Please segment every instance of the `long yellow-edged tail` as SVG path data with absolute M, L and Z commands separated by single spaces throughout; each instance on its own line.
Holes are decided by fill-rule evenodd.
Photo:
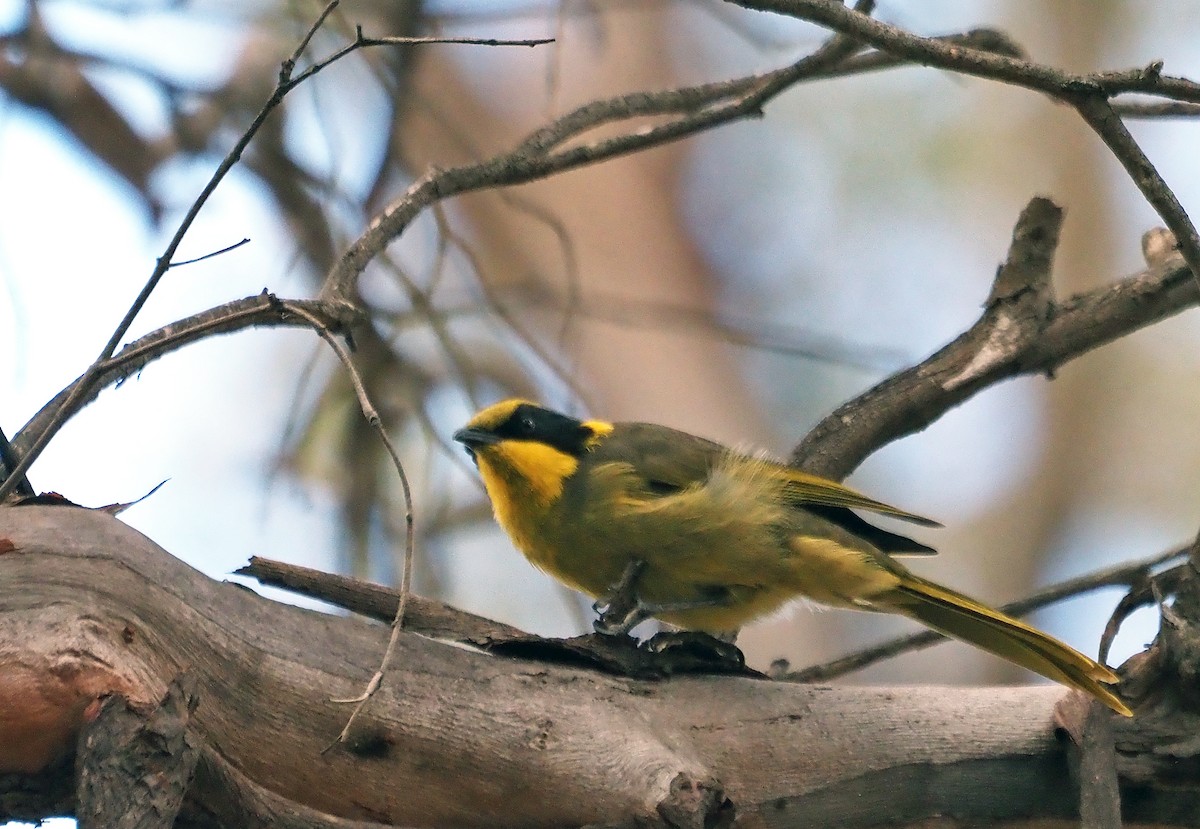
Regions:
M 915 619 L 947 635 L 967 642 L 1048 678 L 1092 695 L 1113 710 L 1125 716 L 1133 716 L 1132 712 L 1107 685 L 1119 682 L 1118 678 L 1110 669 L 1043 632 L 950 589 L 906 573 L 899 586 L 883 595 L 873 597 L 873 602 Z

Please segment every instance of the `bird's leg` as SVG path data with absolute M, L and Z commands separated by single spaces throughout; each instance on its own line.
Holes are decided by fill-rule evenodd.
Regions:
M 594 630 L 599 633 L 610 635 L 627 635 L 632 628 L 652 615 L 644 610 L 644 606 L 637 594 L 637 583 L 647 566 L 645 560 L 633 559 L 626 566 L 619 581 L 593 603 L 593 610 L 599 614 L 593 624 Z
M 712 586 L 701 597 L 673 602 L 645 603 L 637 594 L 637 584 L 647 565 L 643 560 L 633 560 L 626 567 L 619 582 L 594 603 L 593 608 L 599 615 L 593 624 L 595 632 L 606 635 L 623 636 L 646 619 L 664 614 L 724 606 L 735 600 L 727 588 Z M 690 665 L 701 664 L 708 670 L 741 672 L 745 667 L 744 656 L 734 643 L 737 631 L 719 633 L 715 636 L 695 631 L 661 631 L 640 646 L 648 652 L 662 655 L 671 654 L 670 659 Z
M 600 615 L 592 625 L 597 632 L 612 635 L 625 635 L 644 620 L 666 614 L 724 606 L 733 600 L 726 588 L 713 587 L 708 595 L 699 598 L 668 602 L 644 602 L 636 592 L 636 582 L 645 568 L 645 562 L 634 560 L 628 565 L 619 583 L 592 606 Z M 726 642 L 732 645 L 736 630 Z
M 729 596 L 723 595 L 675 602 L 645 603 L 638 599 L 637 604 L 637 610 L 645 612 L 647 618 L 663 614 L 683 612 L 694 610 L 726 606 L 729 602 Z

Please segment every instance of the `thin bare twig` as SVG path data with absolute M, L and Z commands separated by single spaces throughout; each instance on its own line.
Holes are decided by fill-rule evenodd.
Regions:
M 1128 129 L 1106 97 L 1090 94 L 1081 96 L 1074 102 L 1075 109 L 1103 141 L 1147 200 L 1156 211 L 1176 238 L 1179 250 L 1200 285 L 1200 235 L 1180 202 Z
M 351 318 L 343 315 L 347 309 L 341 306 L 334 308 L 315 300 L 282 300 L 268 293 L 263 293 L 226 303 L 164 326 L 127 345 L 114 356 L 93 366 L 95 370 L 76 379 L 41 408 L 12 441 L 13 450 L 27 458 L 29 442 L 44 432 L 70 399 L 75 399 L 80 406 L 90 403 L 107 386 L 117 384 L 152 361 L 208 336 L 258 327 L 286 327 L 309 326 L 309 322 L 297 313 L 301 311 L 324 321 L 324 325 L 332 330 L 340 330 L 348 325 Z
M 203 255 L 192 259 L 173 262 L 169 267 L 176 268 L 197 263 L 219 256 L 223 255 L 249 243 L 250 238 L 243 238 L 242 240 L 215 251 Z
M 364 47 L 391 45 L 444 44 L 456 44 L 490 46 L 515 46 L 534 47 L 554 43 L 555 38 L 511 39 L 505 39 L 470 37 L 410 36 L 367 37 L 362 35 L 361 27 L 357 27 L 357 42 Z
M 340 4 L 340 0 L 329 0 L 329 1 L 306 31 L 288 59 L 283 62 L 281 69 L 281 77 L 290 76 L 294 69 L 296 64 L 308 47 L 312 39 L 328 18 Z
M 1141 119 L 1193 118 L 1200 116 L 1200 104 L 1174 101 L 1154 102 L 1130 101 L 1117 101 L 1112 103 L 1112 107 L 1115 113 L 1124 118 Z
M 807 57 L 772 72 L 725 81 L 652 93 L 635 93 L 585 104 L 527 135 L 511 150 L 481 161 L 446 169 L 431 169 L 420 177 L 354 242 L 327 275 L 321 296 L 336 302 L 352 302 L 354 284 L 369 262 L 407 227 L 426 208 L 439 201 L 470 192 L 530 182 L 557 173 L 673 141 L 733 120 L 760 115 L 765 103 L 801 80 L 814 77 L 852 55 L 860 48 L 853 38 L 838 35 Z M 607 124 L 658 116 L 675 116 L 667 121 L 608 138 L 579 143 L 586 134 Z M 859 7 L 869 8 L 871 3 L 860 0 Z
M 6 435 L 0 429 L 0 463 L 3 467 L 3 471 L 7 476 L 10 470 L 17 466 L 17 457 Z M 31 496 L 36 493 L 26 475 L 22 473 L 17 479 L 13 492 L 17 496 Z
M 413 561 L 415 553 L 415 535 L 412 493 L 407 475 L 398 454 L 383 425 L 382 420 L 370 399 L 364 384 L 347 348 L 320 319 L 300 309 L 297 314 L 307 320 L 312 327 L 332 348 L 348 372 L 364 417 L 378 434 L 392 460 L 401 484 L 405 506 L 405 550 L 400 592 L 387 646 L 379 667 L 362 694 L 355 698 L 332 700 L 341 703 L 356 703 L 355 707 L 337 739 L 324 750 L 327 751 L 337 744 L 346 742 L 357 719 L 366 704 L 380 686 L 396 650 L 411 591 Z

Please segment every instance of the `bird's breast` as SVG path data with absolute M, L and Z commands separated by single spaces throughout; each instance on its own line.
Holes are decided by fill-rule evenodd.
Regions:
M 558 495 L 536 476 L 530 477 L 503 460 L 480 453 L 477 458 L 478 467 L 493 508 L 494 516 L 518 549 L 534 564 L 544 569 L 548 560 L 552 558 L 552 546 L 549 541 L 550 508 Z

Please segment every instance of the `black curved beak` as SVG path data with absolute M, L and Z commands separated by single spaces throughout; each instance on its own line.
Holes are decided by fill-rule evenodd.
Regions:
M 454 440 L 461 443 L 469 449 L 479 446 L 493 444 L 499 442 L 500 438 L 493 433 L 483 430 L 468 428 L 463 428 L 456 431 L 453 435 Z
M 499 442 L 500 438 L 490 432 L 469 428 L 463 428 L 456 431 L 452 436 L 454 440 L 461 443 L 469 457 L 477 464 L 474 448 Z

